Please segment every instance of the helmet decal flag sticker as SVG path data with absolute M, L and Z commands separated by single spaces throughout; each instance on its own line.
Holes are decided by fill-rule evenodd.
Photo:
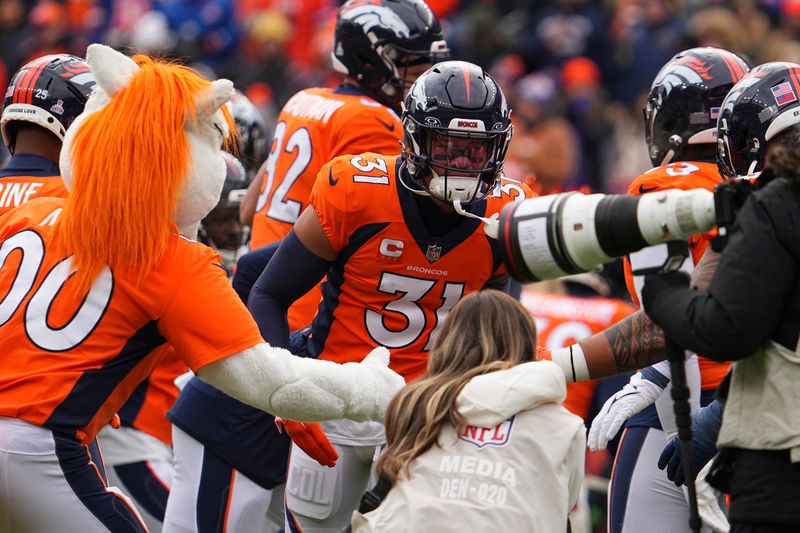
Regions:
M 793 88 L 790 82 L 786 81 L 770 88 L 777 105 L 780 106 L 797 101 L 797 97 Z

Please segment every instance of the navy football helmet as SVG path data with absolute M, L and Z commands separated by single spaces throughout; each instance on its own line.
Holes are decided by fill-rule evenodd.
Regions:
M 772 62 L 757 66 L 733 87 L 722 105 L 718 123 L 717 163 L 721 174 L 728 178 L 750 175 L 763 169 L 765 144 L 783 131 L 800 123 L 800 65 L 786 62 Z
M 716 147 L 716 124 L 722 103 L 729 90 L 751 69 L 742 58 L 728 51 L 711 47 L 700 47 L 683 51 L 674 56 L 660 71 L 653 82 L 644 110 L 645 135 L 651 161 L 654 167 L 689 158 L 714 160 Z
M 456 201 L 465 204 L 485 198 L 493 189 L 500 176 L 512 131 L 509 108 L 502 90 L 492 77 L 479 66 L 463 61 L 447 61 L 436 65 L 419 77 L 404 100 L 402 118 L 404 137 L 402 156 L 405 168 L 400 177 L 402 183 L 415 193 L 434 197 L 449 203 Z
M 5 94 L 0 125 L 3 141 L 13 154 L 15 142 L 14 122 L 28 122 L 46 129 L 63 141 L 67 129 L 77 116 L 82 113 L 95 82 L 89 66 L 82 58 L 65 54 L 43 56 L 33 60 L 22 67 L 15 73 Z
M 237 154 L 238 159 L 244 167 L 248 179 L 252 177 L 266 158 L 268 147 L 268 133 L 264 118 L 258 108 L 241 92 L 236 91 L 231 99 L 227 104 L 237 128 Z
M 334 69 L 353 78 L 367 94 L 387 106 L 398 111 L 406 88 L 411 84 L 405 73 L 408 67 L 423 64 L 432 64 L 448 58 L 449 52 L 439 21 L 423 0 L 349 0 L 343 4 L 339 11 L 335 31 L 332 58 Z
M 234 156 L 226 151 L 223 155 L 227 168 L 227 172 L 220 198 L 217 204 L 201 222 L 198 233 L 198 239 L 219 253 L 221 258 L 223 266 L 230 275 L 247 239 L 246 229 L 239 220 L 239 207 L 249 184 L 244 165 Z

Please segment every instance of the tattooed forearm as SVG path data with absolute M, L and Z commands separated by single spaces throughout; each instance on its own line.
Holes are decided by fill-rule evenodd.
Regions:
M 691 275 L 691 287 L 701 292 L 707 293 L 712 279 L 718 267 L 721 254 L 713 251 L 709 246 L 705 252 L 700 261 L 696 266 Z
M 640 310 L 601 332 L 579 342 L 585 356 L 591 378 L 598 378 L 613 375 L 621 372 L 651 365 L 666 358 L 665 339 L 663 331 L 656 325 Z M 698 290 L 706 292 L 719 263 L 720 255 L 709 248 L 694 270 L 692 277 L 692 286 Z
M 665 340 L 663 332 L 643 311 L 637 311 L 603 332 L 607 338 L 619 371 L 624 371 L 647 366 L 664 359 L 666 355 L 665 349 Z

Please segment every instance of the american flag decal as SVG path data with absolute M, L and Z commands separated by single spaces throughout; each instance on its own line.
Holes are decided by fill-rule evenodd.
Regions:
M 771 90 L 778 106 L 780 106 L 797 101 L 797 97 L 791 83 L 787 81 L 772 87 Z

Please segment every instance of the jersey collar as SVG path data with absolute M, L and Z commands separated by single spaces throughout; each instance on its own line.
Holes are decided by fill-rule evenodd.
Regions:
M 342 83 L 337 86 L 332 90 L 333 94 L 343 95 L 358 96 L 362 96 L 367 97 L 366 93 L 359 87 L 355 85 L 348 83 Z
M 39 177 L 60 176 L 60 170 L 58 164 L 51 160 L 41 156 L 29 154 L 17 154 L 12 156 L 8 163 L 0 172 L 0 177 L 17 176 L 32 176 Z
M 456 215 L 461 220 L 452 230 L 441 236 L 435 236 L 429 232 L 421 214 L 415 198 L 415 194 L 399 183 L 399 173 L 408 171 L 401 164 L 402 157 L 398 157 L 395 178 L 398 182 L 395 187 L 397 191 L 404 221 L 409 231 L 424 253 L 429 245 L 437 245 L 442 247 L 442 256 L 459 245 L 466 240 L 484 223 L 480 220 Z M 487 205 L 486 199 L 463 206 L 465 210 L 480 216 L 485 216 Z M 427 198 L 422 201 L 432 201 Z

